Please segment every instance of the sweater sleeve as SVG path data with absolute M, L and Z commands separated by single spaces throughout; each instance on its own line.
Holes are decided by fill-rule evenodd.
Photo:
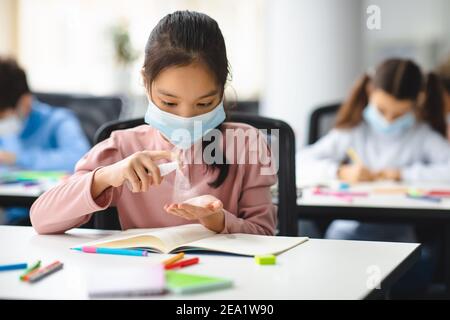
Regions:
M 271 235 L 275 234 L 277 219 L 277 207 L 273 205 L 270 187 L 277 182 L 276 167 L 276 161 L 272 155 L 266 143 L 265 138 L 261 139 L 262 135 L 258 135 L 261 150 L 267 151 L 266 155 L 269 156 L 263 161 L 259 161 L 255 164 L 243 164 L 241 167 L 244 171 L 242 175 L 242 183 L 241 192 L 238 205 L 238 213 L 234 214 L 225 210 L 225 225 L 222 233 L 242 233 Z M 247 144 L 247 150 L 252 150 L 250 149 Z
M 111 137 L 95 146 L 77 163 L 74 174 L 68 180 L 49 190 L 39 197 L 31 207 L 30 216 L 32 224 L 36 231 L 41 234 L 61 233 L 73 228 L 77 227 L 89 221 L 93 212 L 105 209 L 111 205 L 119 196 L 121 188 L 108 188 L 101 195 L 95 199 L 92 198 L 91 189 L 92 182 L 95 172 L 100 168 L 116 162 L 122 159 L 117 135 L 114 132 Z
M 17 139 L 17 148 L 16 153 L 17 161 L 17 165 L 23 168 L 34 170 L 64 170 L 69 172 L 73 172 L 76 162 L 89 150 L 89 143 L 86 138 L 77 119 L 72 115 L 70 116 L 60 117 L 53 134 L 57 145 L 54 149 L 45 149 L 38 147 L 27 148 L 22 145 L 20 139 Z
M 299 151 L 296 156 L 296 171 L 297 183 L 304 181 L 317 181 L 337 179 L 337 172 L 340 165 L 346 158 L 346 152 L 351 144 L 351 136 L 350 131 L 334 129 L 329 133 L 314 144 L 306 147 Z
M 450 144 L 444 137 L 433 131 L 429 130 L 427 135 L 425 135 L 425 142 L 421 144 L 422 148 L 422 161 L 419 163 L 415 163 L 410 166 L 403 168 L 401 172 L 403 180 L 407 182 L 420 181 L 450 182 Z

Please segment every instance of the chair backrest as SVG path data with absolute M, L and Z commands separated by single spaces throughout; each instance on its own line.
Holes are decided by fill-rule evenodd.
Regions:
M 286 123 L 280 120 L 272 119 L 244 113 L 235 113 L 229 115 L 228 121 L 246 123 L 260 129 L 267 129 L 269 134 L 271 129 L 279 129 L 279 134 L 278 138 L 279 158 L 277 203 L 278 207 L 278 235 L 297 236 L 296 195 L 295 170 L 295 137 L 292 128 Z M 103 125 L 98 131 L 96 135 L 95 143 L 101 142 L 109 137 L 111 133 L 116 130 L 129 128 L 144 124 L 144 118 L 135 119 L 120 121 L 114 121 Z M 107 214 L 94 214 L 94 227 L 101 229 L 117 229 L 119 225 L 116 212 L 110 210 Z
M 121 96 L 97 96 L 70 94 L 39 93 L 34 93 L 38 100 L 53 106 L 68 108 L 74 112 L 78 118 L 85 134 L 91 144 L 94 144 L 94 136 L 98 129 L 104 124 L 111 121 L 119 119 L 124 107 L 124 102 Z
M 309 130 L 308 140 L 308 144 L 313 144 L 330 131 L 334 126 L 336 118 L 336 115 L 341 104 L 337 103 L 333 104 L 319 107 L 313 111 L 310 117 Z
M 232 108 L 232 113 L 243 113 L 257 115 L 259 112 L 259 101 L 257 100 L 248 100 L 244 101 L 237 101 L 236 105 Z

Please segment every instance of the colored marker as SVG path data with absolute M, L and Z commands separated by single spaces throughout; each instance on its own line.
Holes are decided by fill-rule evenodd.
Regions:
M 346 190 L 350 189 L 350 184 L 344 182 L 340 182 L 339 186 L 338 184 L 338 189 L 341 190 Z
M 420 197 L 424 195 L 424 194 L 421 190 L 413 188 L 412 188 L 408 189 L 408 190 L 407 194 L 413 197 Z
M 33 271 L 39 268 L 41 264 L 41 262 L 40 260 L 38 261 L 30 267 L 20 276 L 20 280 L 24 281 L 26 276 L 27 275 Z
M 20 263 L 18 264 L 0 265 L 0 271 L 5 271 L 18 270 L 27 268 L 27 263 Z
M 24 281 L 26 281 L 32 283 L 36 282 L 63 268 L 63 263 L 59 262 L 60 261 L 56 261 L 51 264 L 47 266 L 40 269 L 37 269 L 26 275 L 25 274 Z
M 356 197 L 367 197 L 369 194 L 366 192 L 361 192 L 341 191 L 333 191 L 323 190 L 319 188 L 317 188 L 313 191 L 313 195 L 324 196 L 333 196 L 346 202 L 351 203 L 353 202 L 353 198 Z
M 199 262 L 199 258 L 197 257 L 195 258 L 188 259 L 175 263 L 173 263 L 169 265 L 165 265 L 165 269 L 168 270 L 170 269 L 181 268 L 196 264 Z
M 36 181 L 29 181 L 31 182 L 26 182 L 22 184 L 26 187 L 28 187 L 36 186 L 40 185 L 40 183 Z
M 148 252 L 144 250 L 123 249 L 115 248 L 108 248 L 96 247 L 88 246 L 85 246 L 81 247 L 71 248 L 72 250 L 76 250 L 81 251 L 87 253 L 108 254 L 118 255 L 139 256 L 148 256 Z
M 333 196 L 340 197 L 367 197 L 369 194 L 366 192 L 361 192 L 341 191 L 333 191 L 323 190 L 319 188 L 316 188 L 313 193 L 315 195 Z
M 428 201 L 438 203 L 440 203 L 442 199 L 440 198 L 429 196 L 424 195 L 420 196 L 413 195 L 409 194 L 407 194 L 407 197 L 411 199 L 420 200 Z
M 176 255 L 163 261 L 163 264 L 166 266 L 174 263 L 184 258 L 184 252 L 181 252 Z
M 429 196 L 446 197 L 450 197 L 450 191 L 444 190 L 432 190 L 426 194 Z
M 349 148 L 347 151 L 347 154 L 353 163 L 356 165 L 362 166 L 363 164 L 362 160 L 361 159 L 357 153 L 353 148 Z

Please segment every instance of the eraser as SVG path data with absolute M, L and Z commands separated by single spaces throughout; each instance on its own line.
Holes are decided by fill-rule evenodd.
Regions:
M 255 256 L 255 262 L 260 265 L 272 265 L 276 264 L 276 256 L 274 255 L 263 255 L 259 256 Z

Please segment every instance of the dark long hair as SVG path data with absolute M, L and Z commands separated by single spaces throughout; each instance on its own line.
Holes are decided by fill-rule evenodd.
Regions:
M 369 84 L 375 89 L 380 89 L 397 99 L 402 100 L 409 100 L 417 102 L 421 92 L 424 92 L 424 98 L 420 104 L 416 103 L 414 111 L 417 118 L 427 123 L 436 131 L 446 137 L 446 124 L 444 118 L 444 102 L 443 89 L 439 78 L 433 73 L 429 73 L 425 80 L 420 69 L 413 61 L 404 59 L 388 59 L 379 65 L 376 69 L 375 74 L 372 79 L 369 75 L 365 74 L 358 80 L 352 89 L 349 96 L 340 108 L 336 120 L 336 128 L 352 128 L 358 125 L 363 119 L 363 110 L 367 106 L 369 98 L 367 88 Z
M 214 75 L 223 96 L 225 87 L 229 72 L 229 66 L 226 51 L 225 41 L 217 22 L 206 14 L 190 11 L 177 11 L 162 18 L 150 34 L 145 49 L 145 56 L 143 68 L 143 77 L 148 90 L 150 90 L 150 85 L 161 72 L 168 67 L 188 65 L 194 62 L 200 62 L 205 64 Z M 215 188 L 219 187 L 224 181 L 229 171 L 229 166 L 223 154 L 217 156 L 223 159 L 220 163 L 214 163 L 207 165 L 207 169 L 219 170 L 219 174 L 215 180 L 208 184 Z M 215 140 L 210 141 L 203 141 L 203 150 Z M 217 128 L 222 130 L 222 124 Z
M 436 72 L 440 78 L 443 86 L 449 95 L 450 93 L 450 56 L 448 56 L 447 60 L 443 63 L 437 68 Z

